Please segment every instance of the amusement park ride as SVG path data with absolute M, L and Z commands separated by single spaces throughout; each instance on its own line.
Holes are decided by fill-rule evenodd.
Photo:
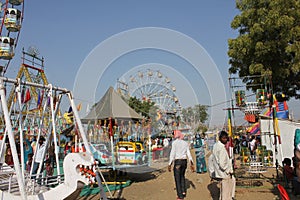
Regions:
M 241 79 L 243 79 L 243 77 L 230 77 L 229 80 L 229 85 L 231 89 L 232 95 L 232 106 L 231 110 L 237 109 L 238 110 L 242 111 L 244 114 L 244 119 L 251 124 L 257 122 L 258 120 L 259 115 L 262 111 L 262 110 L 266 108 L 268 103 L 267 89 L 265 87 L 266 84 L 258 84 L 256 85 L 260 88 L 256 90 L 256 94 L 255 94 L 246 95 L 246 90 L 240 89 L 242 88 L 246 88 L 246 84 L 241 84 Z M 255 95 L 256 95 L 256 101 L 248 101 L 248 97 L 254 96 Z M 233 99 L 235 99 L 235 106 L 233 103 Z
M 23 49 L 22 63 L 18 73 L 16 79 L 20 79 L 20 81 L 25 81 L 32 82 L 40 84 L 48 85 L 48 81 L 44 70 L 44 58 L 39 58 L 37 49 L 33 47 L 30 47 L 27 53 Z M 30 87 L 30 93 L 33 97 L 34 103 L 38 104 L 39 96 L 41 99 L 41 91 L 40 91 L 33 87 Z M 10 109 L 13 100 L 14 98 L 14 90 L 11 90 L 8 100 L 8 106 Z
M 176 121 L 177 117 L 181 115 L 181 106 L 178 98 L 176 94 L 176 88 L 171 82 L 170 78 L 164 75 L 161 71 L 148 69 L 147 70 L 143 69 L 134 74 L 129 77 L 129 81 L 125 83 L 125 82 L 118 81 L 118 91 L 124 96 L 128 98 L 130 96 L 135 97 L 142 101 L 154 102 L 154 104 L 158 109 L 156 120 L 159 124 L 159 130 L 165 130 L 170 129 L 170 127 L 176 125 Z
M 100 174 L 96 169 L 97 164 L 89 148 L 86 148 L 86 152 L 78 153 L 70 153 L 63 158 L 63 163 L 60 163 L 59 152 L 55 151 L 54 159 L 56 164 L 54 175 L 50 177 L 46 177 L 42 170 L 42 164 L 40 164 L 36 173 L 33 172 L 33 163 L 29 168 L 25 168 L 26 165 L 25 158 L 27 151 L 25 144 L 28 139 L 33 136 L 39 141 L 42 137 L 46 139 L 45 144 L 45 149 L 42 154 L 42 160 L 45 160 L 51 141 L 58 141 L 58 136 L 60 125 L 58 114 L 61 100 L 66 97 L 73 111 L 74 123 L 78 131 L 78 136 L 82 141 L 85 146 L 89 145 L 87 138 L 80 120 L 78 112 L 73 97 L 72 92 L 64 88 L 56 87 L 49 84 L 44 72 L 43 58 L 39 58 L 37 50 L 33 48 L 29 49 L 28 52 L 23 51 L 22 63 L 16 79 L 11 79 L 4 76 L 9 65 L 14 56 L 22 24 L 24 9 L 24 4 L 23 0 L 6 0 L 1 6 L 1 17 L 2 21 L 0 29 L 0 58 L 1 64 L 0 87 L 0 109 L 2 130 L 0 135 L 2 139 L 0 145 L 0 193 L 1 199 L 74 199 L 83 186 L 95 183 L 96 178 L 100 187 L 101 183 Z M 3 162 L 5 153 L 9 147 L 14 165 L 7 165 L 7 163 Z M 37 151 L 40 147 L 37 146 L 33 152 L 33 160 L 34 162 Z M 54 149 L 58 148 L 57 142 L 53 142 Z M 102 197 L 106 199 L 105 193 Z M 11 89 L 10 93 L 7 91 Z
M 0 3 L 1 7 L 1 16 L 2 20 L 0 28 L 0 34 L 1 32 L 0 41 L 0 53 L 1 65 L 4 75 L 6 71 L 12 58 L 14 57 L 15 53 L 15 48 L 16 48 L 19 37 L 23 19 L 24 8 L 24 4 L 22 0 L 6 0 L 6 2 L 4 3 Z
M 235 98 L 237 108 L 244 113 L 244 119 L 249 123 L 250 127 L 246 129 L 247 134 L 259 136 L 261 140 L 261 144 L 258 149 L 257 157 L 260 157 L 260 161 L 264 164 L 269 166 L 276 165 L 277 176 L 278 178 L 279 157 L 278 153 L 280 149 L 280 155 L 283 155 L 282 151 L 280 130 L 279 125 L 278 119 L 289 119 L 289 112 L 287 104 L 285 95 L 281 93 L 274 94 L 272 90 L 271 77 L 257 76 L 248 77 L 232 78 L 231 76 L 229 79 L 229 84 L 233 94 L 232 102 Z M 249 102 L 245 93 L 245 90 L 240 90 L 240 88 L 245 86 L 238 85 L 243 78 L 248 79 L 250 78 L 255 79 L 264 80 L 264 83 L 262 84 L 251 85 L 257 88 L 255 94 L 250 94 L 249 96 L 256 96 L 256 101 Z M 243 163 L 249 162 L 253 162 L 249 155 L 249 151 L 247 147 L 241 149 L 241 154 Z M 261 132 L 261 119 L 268 119 L 270 125 L 272 122 L 272 132 L 269 127 L 268 132 Z M 267 137 L 272 143 L 273 147 L 269 146 L 267 148 L 268 142 L 265 141 Z M 235 110 L 233 103 L 232 104 L 232 108 L 228 109 L 228 112 Z M 250 85 L 245 85 L 249 87 Z
M 259 76 L 249 76 L 247 77 L 233 77 L 229 78 L 229 84 L 231 88 L 233 95 L 232 102 L 235 98 L 236 105 L 235 103 L 236 109 L 232 103 L 232 110 L 237 109 L 244 113 L 244 119 L 251 124 L 257 123 L 259 119 L 259 115 L 263 114 L 266 115 L 271 116 L 272 112 L 275 112 L 276 117 L 286 119 L 288 118 L 288 108 L 284 94 L 273 94 L 271 86 L 272 84 L 268 82 L 267 77 Z M 256 78 L 263 79 L 265 83 L 258 84 L 244 85 L 240 85 L 240 81 L 244 78 Z M 246 91 L 239 88 L 248 87 L 251 86 L 257 86 L 256 93 L 246 95 Z M 248 101 L 248 97 L 255 96 L 255 101 Z M 266 113 L 262 113 L 265 109 Z

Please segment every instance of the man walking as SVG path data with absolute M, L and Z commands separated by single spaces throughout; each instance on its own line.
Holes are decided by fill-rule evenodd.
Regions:
M 192 173 L 193 172 L 195 172 L 192 157 L 189 148 L 189 144 L 185 141 L 183 139 L 184 136 L 180 131 L 176 130 L 174 132 L 174 139 L 176 139 L 172 144 L 168 169 L 170 173 L 172 164 L 174 161 L 174 169 L 173 167 L 177 194 L 177 200 L 183 200 L 186 195 L 185 172 L 187 167 L 187 159 L 189 159 L 191 166 Z
M 215 178 L 221 179 L 221 181 L 220 200 L 230 200 L 234 199 L 235 187 L 235 179 L 233 175 L 233 172 L 232 161 L 229 157 L 228 153 L 225 147 L 225 146 L 228 141 L 229 137 L 228 138 L 228 133 L 224 131 L 221 131 L 219 137 L 219 141 L 215 144 L 213 148 L 214 164 L 214 172 Z

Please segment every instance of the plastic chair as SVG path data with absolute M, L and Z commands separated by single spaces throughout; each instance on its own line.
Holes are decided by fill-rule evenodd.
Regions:
M 282 200 L 290 200 L 289 196 L 287 192 L 283 186 L 279 184 L 278 183 L 277 187 L 280 193 L 281 199 Z

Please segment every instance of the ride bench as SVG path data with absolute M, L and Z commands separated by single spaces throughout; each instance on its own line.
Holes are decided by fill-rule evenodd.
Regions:
M 250 162 L 248 172 L 249 173 L 253 174 L 254 177 L 259 178 L 260 176 L 260 174 L 267 172 L 267 171 L 265 167 L 262 162 Z

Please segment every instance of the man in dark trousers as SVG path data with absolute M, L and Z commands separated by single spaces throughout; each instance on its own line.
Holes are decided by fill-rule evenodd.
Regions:
M 189 144 L 185 141 L 183 139 L 184 135 L 178 130 L 174 130 L 174 137 L 175 141 L 172 142 L 172 146 L 170 156 L 169 164 L 168 169 L 170 173 L 171 169 L 172 163 L 174 163 L 174 169 L 173 167 L 177 194 L 177 200 L 183 200 L 186 195 L 185 173 L 187 166 L 187 159 L 189 159 L 191 167 L 192 172 L 194 172 L 195 171 L 193 162 L 191 154 L 189 148 Z

